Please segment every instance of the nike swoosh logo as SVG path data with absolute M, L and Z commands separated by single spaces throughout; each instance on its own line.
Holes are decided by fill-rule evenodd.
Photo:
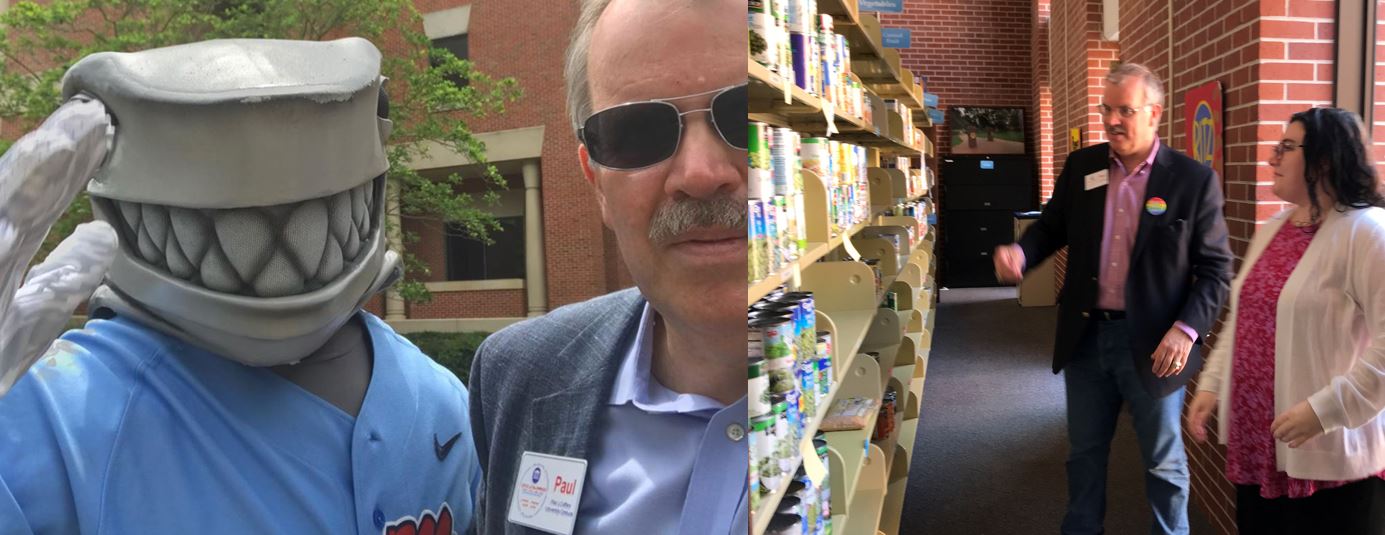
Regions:
M 440 444 L 436 432 L 434 435 L 434 445 L 435 453 L 439 461 L 443 461 L 460 437 L 461 433 L 459 432 L 445 442 Z

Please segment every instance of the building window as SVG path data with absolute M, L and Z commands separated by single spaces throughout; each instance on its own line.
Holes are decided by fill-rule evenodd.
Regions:
M 431 41 L 432 47 L 447 50 L 460 60 L 469 60 L 468 43 L 468 34 L 464 33 L 457 35 L 435 39 Z M 469 84 L 468 80 L 460 76 L 451 76 L 447 77 L 458 87 L 465 87 Z M 430 58 L 431 65 L 435 67 L 441 62 L 435 57 Z
M 525 278 L 524 216 L 497 217 L 501 229 L 488 232 L 493 242 L 489 245 L 469 237 L 460 229 L 449 226 L 446 238 L 446 272 L 448 281 L 463 281 Z

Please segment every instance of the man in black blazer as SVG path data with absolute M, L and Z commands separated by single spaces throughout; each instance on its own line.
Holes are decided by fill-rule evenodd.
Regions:
M 994 259 L 999 280 L 1018 283 L 1025 268 L 1034 266 L 1062 247 L 1068 246 L 1068 265 L 1060 303 L 1053 371 L 1065 370 L 1070 448 L 1068 463 L 1069 503 L 1062 533 L 1101 533 L 1105 507 L 1105 483 L 1109 446 L 1122 403 L 1129 403 L 1146 470 L 1146 492 L 1154 513 L 1153 533 L 1186 534 L 1189 476 L 1179 421 L 1186 382 L 1201 369 L 1201 355 L 1190 350 L 1212 329 L 1229 288 L 1233 268 L 1220 184 L 1214 171 L 1160 143 L 1157 133 L 1164 95 L 1161 83 L 1146 67 L 1125 62 L 1109 73 L 1100 112 L 1110 142 L 1070 153 L 1042 216 L 1015 244 L 998 247 Z

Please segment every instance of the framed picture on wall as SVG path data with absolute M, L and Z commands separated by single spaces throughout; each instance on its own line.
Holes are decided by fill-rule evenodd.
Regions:
M 951 138 L 951 154 L 1000 155 L 1026 154 L 1025 126 L 1023 118 L 1023 108 L 954 106 L 947 109 L 946 122 Z

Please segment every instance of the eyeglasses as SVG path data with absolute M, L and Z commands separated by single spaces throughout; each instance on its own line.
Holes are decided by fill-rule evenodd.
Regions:
M 1150 108 L 1153 104 L 1148 104 L 1136 107 L 1124 106 L 1117 108 L 1113 108 L 1105 104 L 1100 104 L 1095 107 L 1096 112 L 1102 117 L 1106 117 L 1113 111 L 1117 111 L 1122 118 L 1130 118 L 1134 116 L 1140 111 Z
M 683 117 L 694 113 L 707 112 L 714 128 L 725 143 L 735 149 L 748 150 L 747 85 L 743 83 L 710 91 L 685 96 L 621 104 L 598 111 L 586 119 L 578 132 L 578 138 L 586 147 L 590 158 L 600 166 L 616 170 L 637 170 L 658 164 L 672 157 L 678 149 L 684 128 Z M 708 108 L 681 111 L 669 101 L 685 99 L 714 93 Z
M 1273 147 L 1273 153 L 1275 158 L 1281 158 L 1286 153 L 1305 147 L 1305 145 L 1298 144 L 1291 140 L 1284 140 Z

